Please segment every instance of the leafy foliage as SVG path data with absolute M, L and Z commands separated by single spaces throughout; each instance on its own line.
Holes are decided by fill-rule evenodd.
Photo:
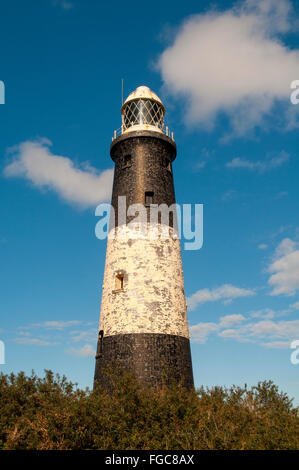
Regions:
M 188 391 L 179 385 L 175 384 L 155 390 L 143 387 L 131 374 L 118 370 L 113 372 L 109 370 L 111 385 L 110 393 L 99 387 L 94 392 L 79 389 L 64 377 L 56 376 L 50 371 L 45 371 L 45 378 L 39 378 L 34 373 L 29 377 L 21 372 L 17 375 L 0 375 L 0 449 L 136 449 L 160 450 L 167 449 L 299 449 L 299 422 L 298 409 L 293 407 L 292 402 L 287 395 L 279 391 L 277 386 L 270 381 L 265 381 L 252 388 L 234 386 L 230 389 L 218 387 Z

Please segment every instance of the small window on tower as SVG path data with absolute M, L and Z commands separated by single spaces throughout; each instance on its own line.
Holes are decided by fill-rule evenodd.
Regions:
M 124 156 L 123 164 L 123 168 L 126 168 L 131 166 L 132 158 L 130 154 Z
M 103 330 L 100 330 L 99 333 L 99 354 L 102 354 L 103 352 L 103 338 L 104 334 Z
M 115 278 L 115 290 L 120 290 L 124 288 L 124 275 L 122 274 L 117 274 Z
M 165 166 L 167 169 L 167 170 L 171 172 L 171 164 L 170 160 L 166 159 L 165 160 Z
M 147 206 L 153 204 L 154 193 L 152 192 L 145 192 L 145 205 Z

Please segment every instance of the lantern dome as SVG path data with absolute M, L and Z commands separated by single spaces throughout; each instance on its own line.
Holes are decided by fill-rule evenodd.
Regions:
M 158 96 L 146 86 L 140 86 L 127 97 L 121 108 L 122 120 L 122 133 L 139 130 L 151 130 L 164 133 L 164 122 L 165 108 L 162 102 Z

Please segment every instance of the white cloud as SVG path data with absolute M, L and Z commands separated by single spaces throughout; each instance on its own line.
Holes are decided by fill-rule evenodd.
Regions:
M 235 298 L 255 295 L 255 293 L 253 290 L 236 287 L 230 284 L 226 284 L 222 286 L 214 289 L 207 289 L 209 288 L 199 290 L 189 297 L 187 301 L 190 310 L 194 310 L 198 304 L 208 302 L 221 300 L 226 301 L 230 301 Z
M 290 349 L 290 342 L 286 341 L 273 341 L 275 342 L 261 343 L 261 345 L 267 348 L 276 349 Z
M 294 295 L 299 288 L 299 250 L 297 249 L 297 243 L 287 238 L 280 243 L 275 252 L 275 260 L 269 265 L 268 271 L 271 275 L 268 281 L 269 285 L 273 288 L 271 292 L 273 296 L 282 294 L 287 295 Z
M 81 341 L 86 344 L 82 347 L 72 348 L 66 351 L 70 354 L 81 356 L 94 356 L 95 353 L 90 343 L 96 344 L 98 331 L 98 328 L 90 327 L 96 322 L 84 322 L 76 320 L 62 321 L 52 320 L 54 321 L 46 321 L 39 323 L 34 323 L 27 326 L 18 327 L 17 333 L 19 337 L 14 339 L 14 341 L 20 344 L 28 345 L 47 346 L 51 345 L 77 343 Z M 35 338 L 31 336 L 31 331 L 43 331 L 43 335 L 39 338 Z M 83 327 L 88 327 L 88 330 L 82 330 Z M 73 330 L 74 327 L 78 327 L 78 329 Z
M 276 313 L 274 310 L 268 308 L 264 308 L 256 311 L 253 311 L 249 312 L 250 317 L 253 318 L 271 319 L 275 317 Z
M 36 338 L 26 337 L 18 337 L 20 338 L 15 338 L 14 341 L 19 344 L 27 345 L 46 346 L 53 345 L 57 343 L 53 343 Z
M 268 245 L 266 244 L 259 244 L 258 247 L 258 249 L 263 250 L 267 249 L 268 247 Z
M 72 326 L 77 325 L 81 323 L 81 321 L 76 320 L 73 320 L 69 321 L 47 321 L 40 323 L 35 323 L 25 327 L 19 327 L 19 329 L 26 330 L 34 328 L 42 328 L 49 329 L 60 330 L 71 327 Z
M 11 149 L 12 154 L 12 162 L 8 163 L 4 170 L 5 177 L 22 177 L 28 180 L 39 188 L 47 188 L 53 190 L 59 194 L 62 198 L 68 202 L 77 204 L 83 207 L 95 206 L 101 202 L 110 198 L 113 178 L 113 170 L 106 170 L 100 173 L 95 169 L 85 164 L 85 168 L 76 168 L 70 158 L 52 154 L 49 148 L 52 144 L 48 139 L 43 139 L 38 141 L 26 141 Z
M 231 315 L 227 315 L 220 318 L 220 324 L 219 326 L 223 328 L 228 328 L 228 327 L 242 322 L 245 321 L 245 317 L 243 315 L 239 314 L 233 314 Z
M 219 323 L 209 322 L 202 322 L 197 324 L 190 327 L 190 333 L 192 341 L 197 342 L 202 344 L 205 343 L 209 335 L 214 332 L 219 332 L 222 328 L 226 328 L 232 325 L 240 323 L 246 320 L 243 315 L 236 314 L 232 314 L 234 315 L 229 315 L 221 317 Z M 228 337 L 225 332 L 231 332 L 236 330 L 226 330 L 221 333 L 219 333 L 219 337 L 220 336 Z M 229 337 L 235 337 L 234 335 Z
M 82 322 L 75 320 L 71 321 L 47 321 L 43 323 L 39 324 L 35 324 L 34 326 L 43 327 L 49 329 L 55 329 L 59 330 L 71 327 L 72 326 L 80 324 Z
M 195 342 L 201 343 L 201 344 L 205 343 L 209 334 L 218 330 L 218 325 L 215 323 L 209 322 L 211 323 L 199 323 L 190 327 L 190 331 L 191 339 Z
M 282 321 L 276 322 L 269 320 L 265 320 L 267 321 L 262 321 L 255 324 L 249 325 L 245 325 L 249 336 L 260 337 L 283 338 L 295 338 L 299 336 L 299 320 L 286 321 Z
M 72 348 L 66 351 L 69 354 L 74 355 L 80 357 L 94 357 L 95 355 L 95 351 L 93 347 L 89 344 L 87 344 L 80 348 L 78 349 Z
M 271 347 L 280 348 L 284 347 L 287 342 L 290 346 L 291 340 L 299 338 L 299 320 L 278 321 L 266 320 L 262 320 L 255 323 L 249 322 L 241 315 L 231 315 L 226 317 L 222 317 L 218 323 L 213 322 L 199 323 L 190 327 L 191 338 L 194 342 L 205 343 L 211 333 L 216 332 L 219 337 L 226 339 L 232 339 L 241 342 L 248 342 L 257 343 L 265 347 Z M 235 319 L 231 318 L 231 323 L 229 320 L 230 317 L 237 317 Z M 234 328 L 228 328 L 234 324 Z M 227 317 L 227 322 L 224 321 Z
M 233 339 L 240 342 L 248 342 L 252 341 L 250 339 L 243 336 L 238 329 L 224 329 L 218 333 L 218 336 L 225 339 Z
M 297 243 L 292 240 L 288 238 L 286 238 L 281 241 L 281 242 L 277 247 L 275 251 L 275 255 L 273 255 L 277 258 L 281 258 L 280 257 L 291 253 L 296 250 Z
M 260 172 L 262 172 L 277 168 L 289 160 L 290 156 L 284 151 L 281 151 L 277 156 L 270 158 L 266 159 L 263 161 L 251 161 L 237 157 L 230 161 L 231 162 L 226 163 L 226 167 L 231 168 L 240 168 L 252 170 L 257 170 Z
M 299 301 L 296 302 L 291 305 L 290 306 L 291 309 L 295 310 L 299 310 Z
M 98 328 L 90 328 L 90 329 L 83 331 L 73 331 L 70 333 L 72 337 L 72 341 L 75 342 L 79 342 L 83 340 L 85 341 L 89 341 L 96 342 L 98 332 Z
M 176 96 L 187 98 L 187 123 L 197 123 L 203 126 L 213 126 L 220 113 L 226 113 L 236 134 L 241 135 L 251 129 L 264 123 L 265 118 L 272 114 L 275 103 L 285 103 L 286 110 L 285 114 L 279 113 L 279 118 L 287 120 L 290 106 L 290 84 L 298 76 L 299 60 L 299 51 L 286 47 L 281 40 L 281 34 L 292 31 L 292 6 L 288 0 L 247 0 L 229 10 L 220 12 L 212 10 L 204 14 L 192 16 L 185 21 L 177 33 L 172 45 L 166 48 L 160 57 L 158 63 L 166 91 Z

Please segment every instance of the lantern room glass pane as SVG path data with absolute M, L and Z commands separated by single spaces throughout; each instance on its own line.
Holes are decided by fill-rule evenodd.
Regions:
M 163 130 L 164 124 L 164 112 L 162 107 L 157 103 L 150 100 L 139 99 L 128 103 L 124 110 L 123 117 L 123 123 L 124 129 L 128 128 L 135 125 L 149 125 L 157 127 Z

